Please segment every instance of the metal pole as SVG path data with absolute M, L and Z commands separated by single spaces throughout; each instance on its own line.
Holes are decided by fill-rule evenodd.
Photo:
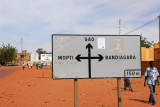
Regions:
M 117 78 L 117 87 L 118 99 L 118 107 L 122 107 L 121 98 L 121 78 Z M 120 31 L 121 24 L 121 20 L 119 18 L 119 36 L 120 34 L 121 29 Z
M 78 107 L 78 79 L 74 79 L 74 107 Z
M 160 41 L 160 16 L 158 16 L 159 20 L 159 43 Z
M 44 65 L 43 68 L 43 72 L 42 77 L 44 77 Z
M 118 107 L 122 107 L 122 103 L 120 102 L 122 102 L 121 97 L 121 78 L 117 78 L 117 84 L 118 96 Z
M 119 19 L 119 34 L 120 36 L 121 28 L 121 19 Z
M 159 20 L 159 57 L 158 61 L 160 61 L 160 16 L 158 16 Z

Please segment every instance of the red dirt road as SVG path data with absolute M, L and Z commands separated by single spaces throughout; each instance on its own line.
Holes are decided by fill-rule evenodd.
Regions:
M 2 66 L 4 67 L 0 67 L 0 80 L 1 80 L 7 76 L 11 74 L 19 68 L 17 67 L 8 67 Z
M 0 107 L 74 107 L 74 80 L 53 80 L 51 77 L 51 71 L 48 67 L 48 70 L 44 69 L 44 77 L 43 74 L 43 69 L 34 69 L 36 68 L 22 70 L 22 69 L 23 68 L 19 67 L 13 73 L 2 79 L 0 79 Z M 110 78 L 108 79 L 82 79 L 78 80 L 78 106 L 81 107 L 118 107 L 117 98 L 117 79 L 115 78 Z M 149 95 L 149 88 L 148 86 L 144 87 L 143 82 L 144 84 L 144 77 L 140 78 L 132 78 L 132 84 L 134 92 L 127 91 L 123 91 L 124 86 L 122 85 L 124 84 L 123 79 L 121 79 L 122 101 L 122 107 L 160 107 L 160 86 L 156 86 L 156 91 L 155 95 L 156 99 L 156 105 L 152 105 L 148 103 Z M 7 68 L 1 67 L 0 70 L 9 69 Z M 15 70 L 15 67 L 11 68 Z

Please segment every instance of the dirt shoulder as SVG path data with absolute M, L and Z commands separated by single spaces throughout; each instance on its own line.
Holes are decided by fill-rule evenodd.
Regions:
M 2 66 L 4 67 L 0 67 L 0 80 L 1 80 L 13 73 L 15 71 L 19 69 L 19 66 L 13 66 L 15 67 L 11 66 Z
M 0 80 L 0 107 L 74 107 L 74 82 L 72 79 L 66 80 L 53 80 L 51 77 L 51 69 L 49 68 L 42 70 L 44 69 L 38 69 L 38 71 L 35 67 L 31 69 L 26 68 L 24 71 L 20 66 L 16 71 L 6 77 L 2 80 Z M 117 79 L 115 78 L 110 78 L 106 79 L 82 79 L 78 80 L 78 103 L 79 107 L 117 107 Z M 148 104 L 149 94 L 149 86 L 143 87 L 144 77 L 141 78 L 133 78 L 131 79 L 134 92 L 128 91 L 130 90 L 124 91 L 123 88 L 124 88 L 123 83 L 124 85 L 123 79 L 121 79 L 122 105 L 124 107 L 152 107 L 152 106 L 149 102 Z M 155 95 L 156 99 L 156 105 L 153 106 L 155 107 L 159 107 L 160 105 L 159 98 L 160 100 L 160 86 L 157 86 Z

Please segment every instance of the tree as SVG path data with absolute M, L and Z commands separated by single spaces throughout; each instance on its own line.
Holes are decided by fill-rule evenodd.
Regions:
M 39 48 L 35 51 L 39 54 L 39 60 L 41 58 L 41 54 L 47 54 L 47 52 L 41 48 Z
M 148 48 L 154 45 L 154 41 L 149 42 L 147 39 L 147 38 L 141 36 L 141 47 L 145 47 Z
M 11 62 L 15 60 L 16 60 L 16 48 L 10 45 L 11 44 L 5 45 L 3 42 L 2 47 L 0 47 L 0 61 L 2 64 L 6 64 L 7 62 Z
M 39 48 L 35 51 L 39 54 L 47 54 L 47 52 L 41 48 Z

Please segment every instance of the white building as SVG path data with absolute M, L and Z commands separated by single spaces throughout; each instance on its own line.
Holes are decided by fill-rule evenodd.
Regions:
M 34 62 L 38 62 L 39 61 L 38 58 L 39 55 L 36 53 L 31 53 L 31 62 L 33 63 Z
M 52 54 L 41 54 L 41 63 L 47 64 L 46 63 L 48 64 L 46 65 L 50 65 L 52 62 Z

